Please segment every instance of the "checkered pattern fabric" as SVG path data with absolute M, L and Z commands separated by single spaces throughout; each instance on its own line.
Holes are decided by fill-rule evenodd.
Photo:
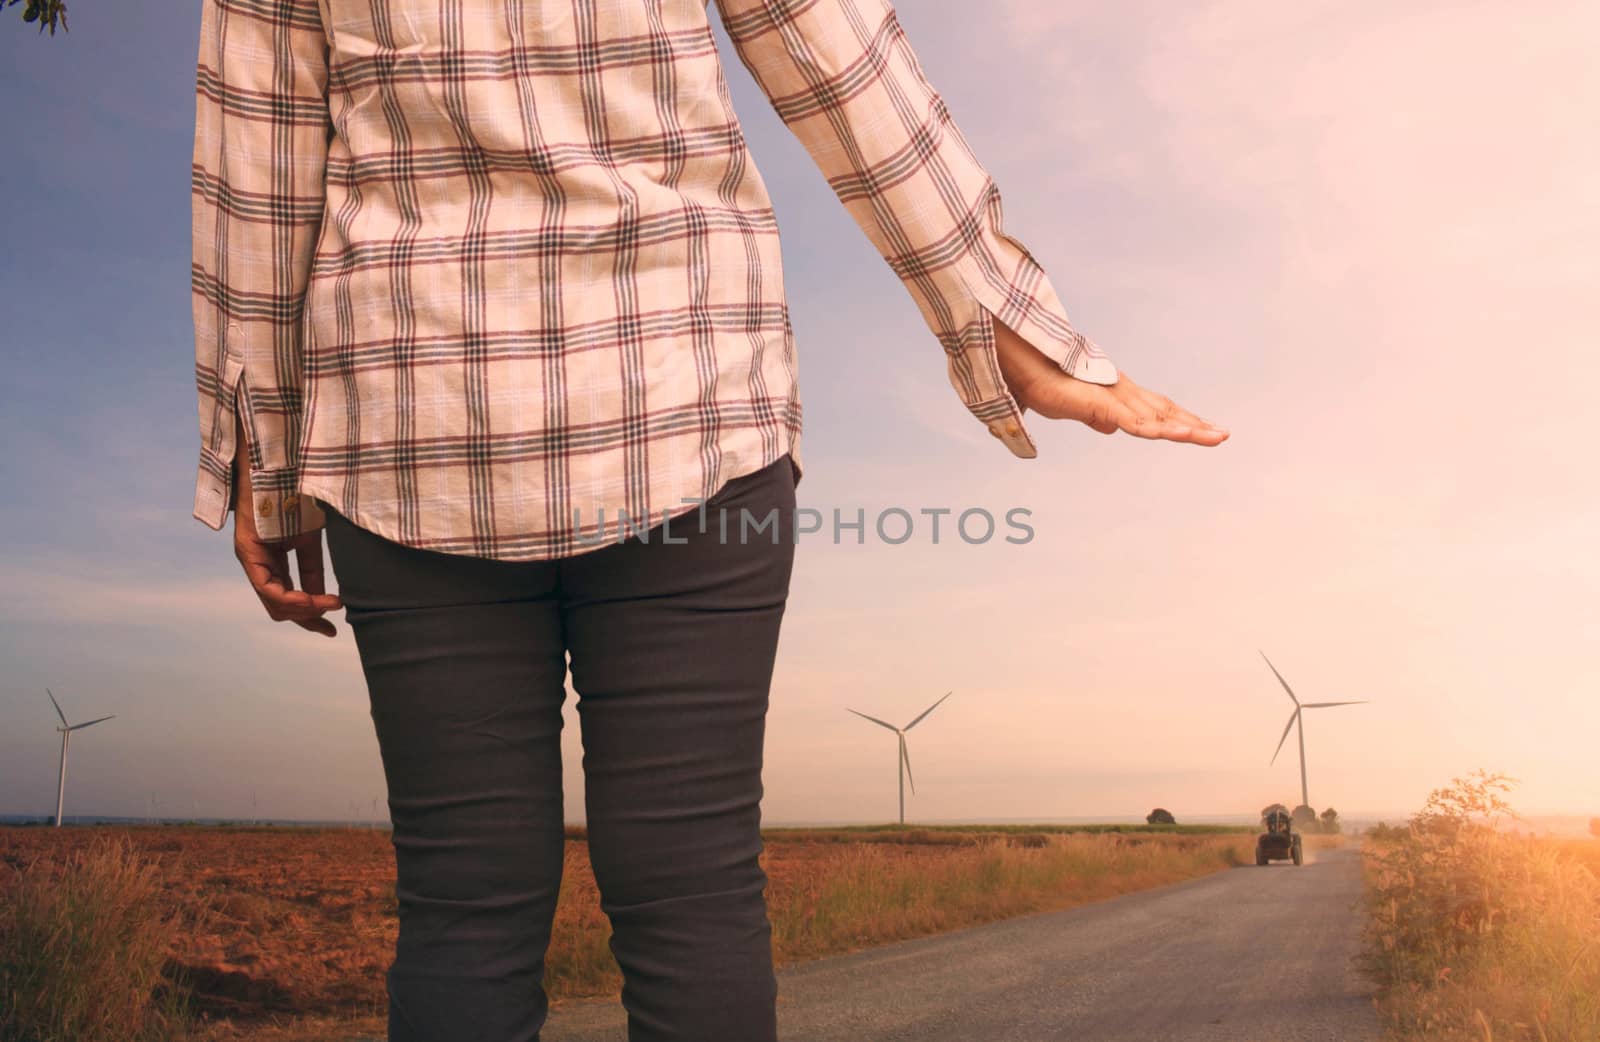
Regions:
M 201 447 L 193 516 L 215 530 L 226 522 L 235 467 L 248 466 L 260 536 L 287 539 L 324 523 L 319 498 L 367 529 L 408 546 L 510 561 L 566 557 L 692 504 L 789 452 L 798 462 L 802 412 L 775 213 L 736 116 L 702 0 L 202 0 L 193 178 L 193 297 Z M 997 317 L 1080 379 L 1112 384 L 1117 372 L 1097 346 L 1075 331 L 1039 263 L 1002 226 L 1001 197 L 925 76 L 889 0 L 715 0 L 736 54 L 923 313 L 962 405 L 1018 457 L 1036 453 L 998 368 L 991 317 Z M 246 460 L 235 445 L 236 415 L 249 440 Z

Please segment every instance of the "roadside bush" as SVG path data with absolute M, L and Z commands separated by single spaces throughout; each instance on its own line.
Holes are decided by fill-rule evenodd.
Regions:
M 183 1037 L 189 1025 L 186 987 L 164 975 L 169 946 L 182 924 L 178 910 L 164 899 L 156 864 L 140 856 L 126 839 L 97 839 L 72 851 L 58 864 L 39 855 L 20 869 L 0 904 L 0 1042 L 164 1042 Z
M 1556 1041 L 1600 1039 L 1600 881 L 1560 843 L 1509 831 L 1504 827 L 1513 814 L 1504 796 L 1515 782 L 1502 775 L 1478 771 L 1432 793 L 1423 809 L 1402 829 L 1375 829 L 1368 834 L 1368 879 L 1372 913 L 1363 960 L 1382 990 L 1380 1005 L 1401 1038 Z

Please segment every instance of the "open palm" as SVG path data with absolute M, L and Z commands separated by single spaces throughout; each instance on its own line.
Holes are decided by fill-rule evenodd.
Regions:
M 1142 387 L 1123 372 L 1114 384 L 1102 385 L 1074 378 L 1003 323 L 994 322 L 1001 373 L 1018 404 L 1047 418 L 1076 420 L 1104 434 L 1122 432 L 1143 438 L 1183 442 L 1212 447 L 1229 438 L 1229 432 L 1196 415 L 1161 394 Z

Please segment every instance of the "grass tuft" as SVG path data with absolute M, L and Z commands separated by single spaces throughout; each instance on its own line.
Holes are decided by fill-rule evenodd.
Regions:
M 97 837 L 93 843 L 69 851 L 59 862 L 40 853 L 20 869 L 0 907 L 0 1042 L 165 1042 L 185 1035 L 189 1022 L 185 983 L 168 975 L 168 949 L 184 924 L 182 911 L 165 900 L 157 862 L 140 855 L 124 837 Z
M 838 843 L 833 854 L 810 865 L 810 870 L 773 887 L 769 908 L 777 963 L 782 964 L 1031 913 L 1053 910 L 1189 878 L 1247 862 L 1249 840 L 1241 836 L 1218 836 L 1019 833 L 995 835 L 955 846 L 941 859 L 910 859 L 885 842 Z M 927 843 L 922 836 L 909 837 L 912 848 Z
M 1397 1038 L 1468 1042 L 1593 1042 L 1600 1037 L 1600 883 L 1593 866 L 1599 864 L 1592 840 L 1563 841 L 1522 834 L 1505 827 L 1513 814 L 1504 796 L 1515 782 L 1503 776 L 1479 771 L 1433 793 L 1425 807 L 1402 828 L 1373 830 L 1366 843 L 1368 890 L 1372 914 L 1363 961 L 1380 988 L 1380 1006 Z

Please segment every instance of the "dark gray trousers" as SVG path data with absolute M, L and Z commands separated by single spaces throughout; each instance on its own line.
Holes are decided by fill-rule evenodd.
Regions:
M 659 526 L 647 536 L 556 561 L 510 562 L 412 549 L 362 529 L 326 505 L 329 554 L 365 675 L 387 785 L 397 869 L 399 937 L 388 974 L 389 1042 L 537 1042 L 549 1011 L 542 980 L 563 865 L 562 710 L 568 655 L 581 723 L 589 854 L 621 971 L 630 1042 L 776 1042 L 776 993 L 759 834 L 764 732 L 771 676 L 793 559 L 794 473 L 787 459 L 732 481 L 706 505 L 704 533 L 697 512 L 671 521 L 667 544 Z M 741 508 L 759 522 L 776 509 L 778 525 L 739 540 Z M 727 539 L 719 533 L 718 511 L 729 518 Z

